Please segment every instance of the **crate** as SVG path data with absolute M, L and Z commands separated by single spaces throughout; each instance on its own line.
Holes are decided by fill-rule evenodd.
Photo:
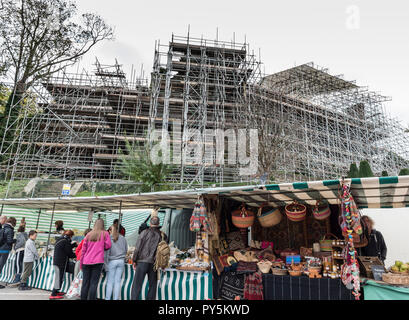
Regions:
M 360 268 L 360 271 L 361 275 L 367 278 L 374 278 L 371 267 L 374 265 L 380 266 L 384 266 L 381 260 L 377 257 L 358 256 L 358 260 Z

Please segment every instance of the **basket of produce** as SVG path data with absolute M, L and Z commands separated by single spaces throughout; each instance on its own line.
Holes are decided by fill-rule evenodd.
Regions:
M 262 227 L 267 228 L 272 227 L 279 224 L 280 223 L 282 219 L 282 215 L 279 209 L 278 208 L 272 209 L 274 210 L 269 210 L 263 213 L 262 214 L 262 210 L 264 206 L 262 204 L 258 210 L 258 212 L 257 217 L 259 222 Z
M 334 239 L 338 240 L 338 239 L 334 234 L 330 233 L 326 234 L 325 234 L 322 240 L 320 240 L 320 247 L 321 251 L 327 252 L 331 252 L 332 251 L 332 247 L 333 239 L 329 239 L 329 237 L 333 237 Z
M 244 202 L 241 207 L 238 209 L 232 212 L 232 222 L 234 226 L 241 229 L 245 229 L 252 226 L 254 222 L 255 217 L 254 213 L 250 210 L 246 209 Z
M 392 273 L 398 274 L 409 275 L 409 263 L 404 263 L 400 261 L 395 261 L 395 264 L 391 267 L 390 267 L 388 271 Z
M 330 215 L 331 213 L 330 208 L 328 204 L 320 200 L 318 200 L 312 211 L 313 213 L 314 218 L 317 220 L 323 220 L 327 219 Z
M 295 200 L 294 202 L 290 204 L 285 206 L 285 211 L 287 216 L 290 221 L 297 222 L 303 221 L 305 218 L 307 209 L 305 205 L 297 203 Z
M 409 276 L 406 274 L 400 274 L 389 272 L 382 274 L 382 280 L 387 283 L 397 285 L 409 285 Z
M 288 270 L 284 268 L 273 267 L 271 268 L 273 275 L 286 275 L 288 274 Z

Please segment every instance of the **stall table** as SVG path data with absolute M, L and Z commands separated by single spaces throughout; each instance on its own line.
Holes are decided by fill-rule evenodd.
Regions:
M 211 273 L 205 272 L 183 271 L 172 269 L 165 269 L 161 274 L 157 289 L 157 300 L 205 300 L 212 299 L 212 277 Z M 52 291 L 54 279 L 53 257 L 46 256 L 35 262 L 33 272 L 28 281 L 28 285 L 34 288 Z M 126 263 L 122 279 L 120 300 L 130 300 L 134 273 L 132 265 Z M 13 252 L 9 257 L 0 276 L 0 282 L 12 283 L 15 273 L 14 267 L 16 257 Z M 97 299 L 104 299 L 106 290 L 106 275 L 105 272 L 99 281 L 97 295 Z M 61 291 L 67 292 L 73 279 L 73 275 L 66 272 Z M 146 298 L 148 290 L 148 283 L 146 277 L 142 289 L 142 301 Z
M 298 276 L 263 274 L 263 280 L 264 300 L 354 300 L 354 297 L 351 291 L 346 288 L 340 279 L 322 278 L 311 279 L 307 276 L 304 275 Z
M 382 281 L 376 281 L 372 279 L 367 279 L 363 278 L 362 281 L 362 285 L 364 293 L 364 300 L 409 300 L 409 286 L 404 286 L 392 285 Z

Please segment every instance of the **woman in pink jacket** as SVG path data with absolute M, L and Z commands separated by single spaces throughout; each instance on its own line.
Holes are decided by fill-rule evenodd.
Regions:
M 92 231 L 88 233 L 84 240 L 81 254 L 80 265 L 83 272 L 83 279 L 81 291 L 81 300 L 96 300 L 97 287 L 104 263 L 104 252 L 111 248 L 111 239 L 109 234 L 104 227 L 104 221 L 101 219 L 97 219 L 94 224 L 94 227 Z

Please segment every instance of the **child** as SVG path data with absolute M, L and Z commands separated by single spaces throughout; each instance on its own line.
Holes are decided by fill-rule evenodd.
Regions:
M 19 290 L 31 290 L 31 288 L 27 286 L 27 281 L 31 274 L 33 269 L 34 261 L 35 260 L 39 259 L 39 256 L 35 246 L 35 241 L 37 237 L 37 233 L 34 229 L 29 232 L 29 238 L 26 243 L 25 246 L 23 264 L 24 262 L 24 270 L 22 275 L 21 282 L 19 288 Z

